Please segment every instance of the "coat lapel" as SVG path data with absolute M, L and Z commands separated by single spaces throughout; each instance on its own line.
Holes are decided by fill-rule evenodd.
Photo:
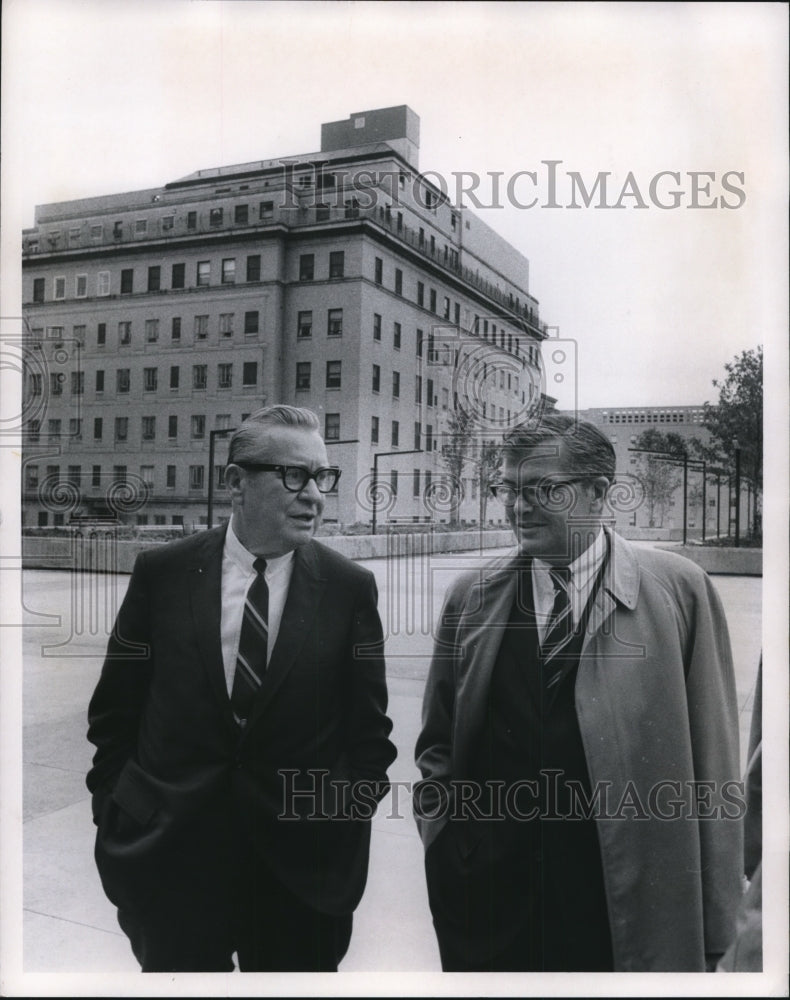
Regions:
M 247 732 L 262 715 L 295 662 L 308 635 L 312 633 L 321 595 L 326 583 L 320 572 L 316 548 L 311 543 L 295 549 L 294 563 L 286 601 L 275 645 L 260 690 L 257 695 L 247 727 Z
M 221 591 L 222 557 L 226 526 L 203 534 L 187 569 L 187 575 L 194 629 L 201 655 L 203 667 L 206 671 L 211 689 L 216 697 L 220 712 L 230 727 L 235 726 L 229 700 L 225 678 L 221 640 Z
M 608 544 L 608 553 L 604 569 L 604 579 L 590 613 L 582 647 L 583 655 L 594 636 L 601 631 L 619 603 L 632 610 L 636 607 L 639 588 L 639 568 L 631 546 L 617 534 L 605 528 Z

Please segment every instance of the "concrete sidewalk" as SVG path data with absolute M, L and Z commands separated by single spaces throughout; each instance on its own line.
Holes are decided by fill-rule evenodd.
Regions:
M 92 857 L 94 830 L 84 777 L 90 765 L 92 749 L 85 739 L 87 704 L 100 672 L 107 633 L 127 583 L 128 576 L 94 578 L 87 593 L 84 582 L 65 571 L 27 571 L 24 576 L 26 627 L 24 631 L 24 894 L 23 957 L 25 973 L 136 973 L 139 968 L 116 922 L 115 911 L 103 895 Z M 424 884 L 422 849 L 412 817 L 408 792 L 386 799 L 375 818 L 368 889 L 355 916 L 355 932 L 341 971 L 441 971 Z M 476 562 L 474 555 L 437 556 L 415 584 L 414 567 L 380 560 L 365 563 L 377 576 L 387 644 L 390 709 L 399 755 L 389 774 L 394 782 L 413 782 L 418 776 L 412 757 L 420 722 L 420 707 L 431 644 L 430 627 L 447 584 L 461 569 Z M 742 762 L 745 754 L 760 647 L 761 578 L 715 577 L 713 581 L 724 602 L 732 637 L 737 676 Z

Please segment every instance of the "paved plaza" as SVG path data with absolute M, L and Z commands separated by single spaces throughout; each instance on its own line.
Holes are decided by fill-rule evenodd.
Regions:
M 66 571 L 45 570 L 24 572 L 23 689 L 23 802 L 24 884 L 22 926 L 24 972 L 29 973 L 134 973 L 139 969 L 102 891 L 92 858 L 94 833 L 89 798 L 84 781 L 93 750 L 85 738 L 87 704 L 99 675 L 108 631 L 128 581 L 128 575 L 81 577 Z M 341 971 L 424 972 L 440 970 L 423 877 L 422 852 L 406 790 L 396 787 L 397 793 L 383 802 L 375 819 L 368 887 L 355 917 L 355 931 Z M 376 574 L 387 643 L 390 708 L 399 755 L 389 773 L 394 782 L 411 783 L 418 775 L 412 757 L 420 721 L 420 709 L 431 646 L 431 630 L 447 585 L 462 569 L 491 559 L 491 553 L 433 556 L 418 563 L 403 559 L 364 562 Z M 744 761 L 761 640 L 761 579 L 754 577 L 713 577 L 724 604 L 733 642 L 740 714 L 741 754 Z

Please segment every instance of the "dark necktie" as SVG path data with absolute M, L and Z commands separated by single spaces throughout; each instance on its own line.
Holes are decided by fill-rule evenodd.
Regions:
M 266 560 L 258 557 L 254 563 L 257 576 L 248 589 L 245 603 L 231 697 L 231 706 L 238 722 L 243 726 L 248 718 L 255 695 L 260 687 L 267 663 L 268 625 L 268 588 L 264 576 Z
M 562 653 L 573 637 L 573 620 L 569 593 L 570 571 L 567 567 L 556 567 L 549 570 L 555 590 L 554 603 L 544 639 L 541 645 L 541 655 L 544 671 L 544 683 L 546 688 L 550 689 L 559 682 L 563 674 L 562 665 L 563 660 Z

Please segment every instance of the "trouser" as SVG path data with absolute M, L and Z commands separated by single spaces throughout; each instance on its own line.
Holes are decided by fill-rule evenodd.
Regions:
M 353 915 L 328 915 L 317 911 L 292 894 L 261 861 L 248 857 L 222 878 L 202 865 L 177 863 L 178 879 L 163 871 L 162 884 L 140 912 L 119 910 L 118 919 L 144 972 L 226 972 L 234 970 L 234 952 L 240 971 L 336 971 L 349 946 Z

